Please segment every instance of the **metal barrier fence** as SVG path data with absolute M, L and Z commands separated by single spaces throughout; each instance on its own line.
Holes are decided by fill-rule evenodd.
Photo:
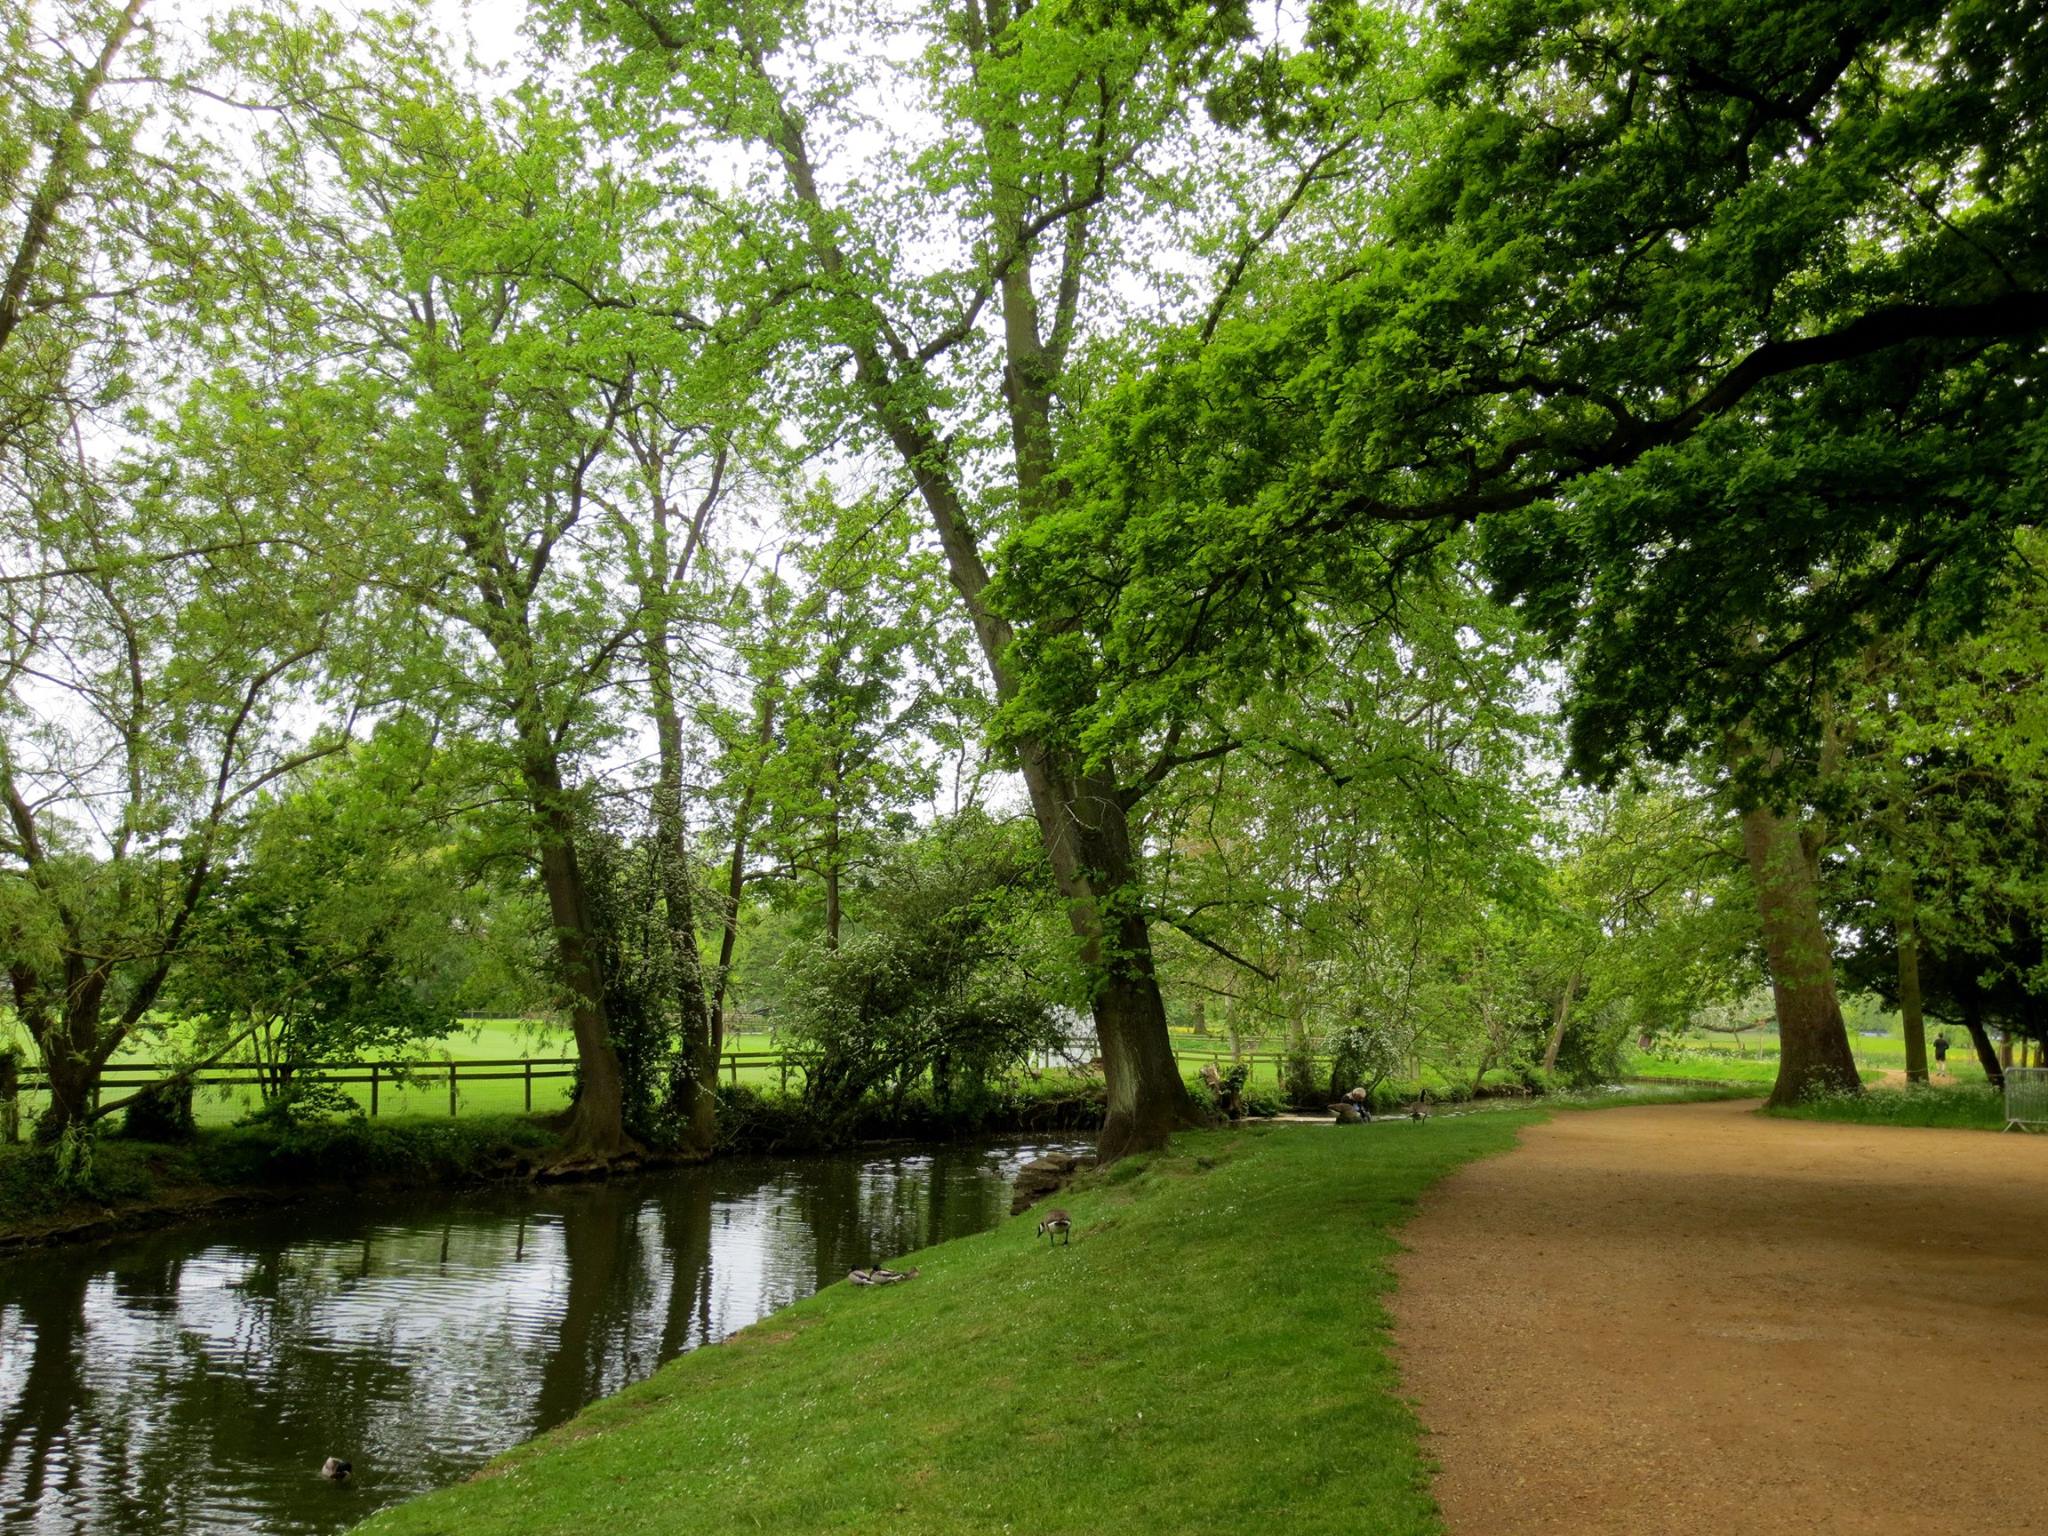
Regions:
M 2022 1130 L 2032 1126 L 2048 1126 L 2048 1068 L 2009 1067 L 2004 1070 L 2006 1130 Z

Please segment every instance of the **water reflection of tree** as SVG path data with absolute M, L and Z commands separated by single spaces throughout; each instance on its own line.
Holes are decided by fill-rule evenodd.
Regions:
M 658 1198 L 665 1260 L 670 1282 L 658 1357 L 665 1361 L 689 1348 L 702 1345 L 713 1336 L 713 1288 L 712 1284 L 713 1210 L 718 1194 L 712 1170 L 707 1169 L 667 1181 Z
M 18 1396 L 0 1420 L 0 1490 L 10 1508 L 35 1509 L 54 1482 L 61 1489 L 72 1482 L 72 1466 L 52 1466 L 53 1452 L 63 1450 L 75 1462 L 77 1448 L 68 1432 L 73 1414 L 85 1395 L 80 1373 L 86 1334 L 85 1311 L 92 1272 L 84 1265 L 62 1265 L 28 1276 L 28 1285 L 12 1299 L 32 1337 L 29 1362 Z
M 803 1159 L 791 1164 L 782 1178 L 789 1205 L 811 1240 L 813 1286 L 821 1287 L 843 1277 L 850 1267 L 878 1262 L 881 1256 L 874 1253 L 869 1217 L 863 1201 L 866 1168 L 853 1157 Z
M 592 1186 L 568 1192 L 561 1206 L 564 1263 L 567 1270 L 566 1296 L 555 1344 L 543 1365 L 535 1401 L 535 1433 L 567 1420 L 592 1398 L 652 1369 L 660 1334 L 650 1338 L 658 1276 L 652 1265 L 646 1234 L 647 1195 L 642 1187 Z
M 12 1514 L 47 1503 L 41 1526 L 81 1516 L 86 1529 L 143 1533 L 220 1526 L 230 1502 L 247 1502 L 252 1529 L 330 1531 L 396 1496 L 459 1476 L 484 1451 L 567 1418 L 590 1399 L 848 1269 L 989 1224 L 1007 1206 L 1007 1187 L 984 1152 L 967 1148 L 873 1159 L 826 1158 L 778 1166 L 733 1161 L 647 1181 L 411 1207 L 411 1217 L 377 1223 L 360 1209 L 300 1210 L 214 1228 L 202 1245 L 188 1232 L 161 1233 L 94 1254 L 56 1253 L 15 1269 L 2 1302 L 20 1314 L 10 1338 L 10 1400 L 0 1402 L 0 1496 Z M 362 1486 L 342 1499 L 313 1474 L 330 1452 L 356 1460 Z

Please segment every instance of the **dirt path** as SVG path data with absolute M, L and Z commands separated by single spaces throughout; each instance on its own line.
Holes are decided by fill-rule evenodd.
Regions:
M 1566 1113 L 1528 1131 L 1516 1152 L 1462 1169 L 1431 1192 L 1407 1230 L 1393 1307 L 1399 1362 L 1441 1468 L 1435 1487 L 1453 1536 L 1512 1536 L 1516 1533 L 1982 1533 L 2048 1530 L 2048 1463 L 2037 1438 L 2048 1417 L 2048 1138 L 1764 1120 L 1739 1103 Z

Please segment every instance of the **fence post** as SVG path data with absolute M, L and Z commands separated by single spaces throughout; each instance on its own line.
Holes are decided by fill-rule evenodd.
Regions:
M 457 1115 L 457 1064 L 451 1060 L 449 1067 L 449 1112 L 452 1118 Z
M 12 1049 L 0 1049 L 0 1141 L 11 1146 L 19 1141 L 19 1057 Z
M 370 1065 L 370 1096 L 369 1113 L 372 1118 L 377 1117 L 379 1110 L 379 1089 L 380 1069 L 379 1064 L 373 1061 Z
M 739 1066 L 737 1054 L 732 1054 L 727 1057 L 730 1073 L 730 1083 L 736 1087 L 738 1083 L 738 1074 Z
M 531 1057 L 524 1060 L 524 1096 L 525 1112 L 530 1114 L 532 1110 L 533 1078 L 533 1065 Z
M 780 1059 L 780 1092 L 786 1099 L 788 1092 L 788 1061 L 786 1055 Z

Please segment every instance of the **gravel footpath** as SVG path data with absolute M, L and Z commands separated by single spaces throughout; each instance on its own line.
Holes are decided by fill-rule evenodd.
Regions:
M 1563 1113 L 1526 1131 L 1514 1153 L 1463 1168 L 1433 1189 L 1406 1230 L 1392 1307 L 1400 1368 L 1441 1467 L 1435 1490 L 1453 1536 L 1511 1536 L 1515 1533 L 1993 1533 L 2048 1530 L 2048 1180 L 2048 1138 L 1763 1119 L 1744 1102 Z

